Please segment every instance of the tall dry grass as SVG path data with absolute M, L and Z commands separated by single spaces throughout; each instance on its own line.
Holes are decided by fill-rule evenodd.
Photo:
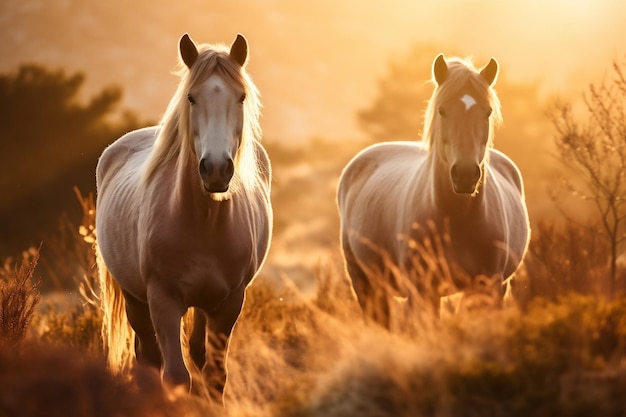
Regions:
M 68 312 L 37 313 L 30 327 L 49 324 L 32 331 L 20 348 L 0 351 L 0 415 L 20 415 L 12 412 L 19 409 L 25 415 L 67 415 L 68 403 L 81 404 L 81 415 L 166 415 L 247 417 L 280 416 L 442 416 L 625 416 L 626 410 L 626 297 L 617 297 L 611 301 L 593 294 L 553 294 L 551 298 L 527 297 L 523 309 L 515 305 L 502 307 L 498 301 L 500 291 L 469 291 L 464 302 L 470 307 L 437 320 L 434 314 L 424 314 L 428 305 L 404 301 L 391 291 L 382 293 L 395 324 L 390 331 L 365 320 L 339 260 L 330 260 L 314 271 L 317 278 L 316 293 L 304 296 L 286 277 L 280 285 L 262 275 L 248 288 L 243 311 L 232 335 L 227 363 L 226 409 L 217 410 L 201 396 L 173 396 L 161 389 L 157 372 L 138 367 L 126 379 L 111 375 L 106 368 L 99 333 L 99 312 L 96 308 L 98 292 L 91 275 L 84 274 L 84 294 L 91 300 Z M 87 240 L 78 250 L 90 251 L 89 226 L 82 225 L 80 237 Z M 49 400 L 45 412 L 24 412 L 27 403 L 40 404 Z M 564 270 L 554 267 L 551 273 L 560 274 Z M 105 403 L 98 413 L 93 406 Z
M 623 415 L 626 390 L 626 297 L 609 302 L 597 297 L 572 294 L 550 301 L 538 298 L 528 304 L 524 312 L 514 306 L 502 308 L 496 303 L 484 303 L 484 294 L 466 296 L 480 298 L 474 308 L 441 320 L 424 320 L 418 311 L 409 309 L 394 298 L 388 302 L 399 306 L 395 318 L 409 322 L 392 332 L 365 322 L 340 268 L 319 276 L 318 292 L 313 299 L 304 299 L 296 291 L 276 292 L 259 281 L 252 286 L 246 308 L 233 336 L 227 397 L 233 415 L 320 416 L 612 416 Z
M 11 260 L 7 260 L 0 272 L 0 346 L 9 349 L 14 349 L 22 342 L 26 335 L 30 323 L 33 317 L 34 309 L 41 297 L 38 290 L 39 281 L 33 281 L 33 275 L 39 259 L 39 252 L 37 250 L 25 253 L 20 267 L 10 265 Z

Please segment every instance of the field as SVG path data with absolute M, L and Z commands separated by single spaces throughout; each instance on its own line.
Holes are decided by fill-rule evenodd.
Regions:
M 47 416 L 58 415 L 107 416 L 203 415 L 254 416 L 626 416 L 626 298 L 618 296 L 609 299 L 587 282 L 602 275 L 578 230 L 563 231 L 540 225 L 527 260 L 527 269 L 520 272 L 513 287 L 515 296 L 499 307 L 497 293 L 484 286 L 466 295 L 457 315 L 444 307 L 440 321 L 418 304 L 412 308 L 388 294 L 393 313 L 392 332 L 365 322 L 332 244 L 321 240 L 320 247 L 326 246 L 327 252 L 318 252 L 318 263 L 303 260 L 303 267 L 268 268 L 249 286 L 245 306 L 234 332 L 230 347 L 225 410 L 200 397 L 163 392 L 155 371 L 137 368 L 130 376 L 111 375 L 105 366 L 100 334 L 101 313 L 98 305 L 92 245 L 93 202 L 81 197 L 85 221 L 74 233 L 73 245 L 63 248 L 79 260 L 74 302 L 54 301 L 47 295 L 42 300 L 37 287 L 37 250 L 26 253 L 20 267 L 7 260 L 2 273 L 0 328 L 3 343 L 0 355 L 0 416 Z M 576 251 L 584 251 L 588 270 L 575 275 L 568 259 L 582 258 Z M 307 287 L 290 278 L 290 272 L 315 278 Z M 540 247 L 551 244 L 550 256 L 542 255 Z M 568 239 L 580 244 L 567 246 Z

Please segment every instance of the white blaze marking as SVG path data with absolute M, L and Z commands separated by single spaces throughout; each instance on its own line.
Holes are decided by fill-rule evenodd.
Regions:
M 465 106 L 465 110 L 467 111 L 473 106 L 477 103 L 475 99 L 471 96 L 467 94 L 465 94 L 461 99 Z

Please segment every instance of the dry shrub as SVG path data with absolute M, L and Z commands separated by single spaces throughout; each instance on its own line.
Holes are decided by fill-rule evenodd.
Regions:
M 353 354 L 339 360 L 334 370 L 321 378 L 310 400 L 288 414 L 302 416 L 448 416 L 544 416 L 565 415 L 588 416 L 618 416 L 624 413 L 623 399 L 626 394 L 626 298 L 607 304 L 591 297 L 571 296 L 556 303 L 538 302 L 530 306 L 527 315 L 522 315 L 516 310 L 502 310 L 472 317 L 460 317 L 437 328 L 429 338 L 419 339 L 400 335 L 367 333 L 346 343 L 353 344 Z M 595 390 L 585 390 L 593 385 Z M 576 395 L 584 390 L 586 395 Z
M 610 278 L 609 269 L 608 244 L 605 238 L 592 227 L 571 222 L 561 225 L 539 223 L 533 231 L 533 237 L 529 247 L 529 252 L 525 260 L 526 278 L 518 287 L 526 286 L 524 299 L 528 300 L 539 297 L 555 300 L 560 296 L 573 292 L 581 294 L 592 294 L 601 295 L 606 294 Z
M 35 305 L 40 301 L 40 295 L 38 289 L 39 282 L 32 282 L 33 275 L 39 259 L 39 251 L 35 250 L 24 259 L 21 266 L 11 269 L 6 262 L 4 267 L 0 272 L 0 346 L 14 348 L 19 345 L 27 334 L 28 327 L 33 317 Z
M 451 323 L 437 320 L 420 302 L 409 303 L 400 299 L 390 290 L 380 296 L 389 298 L 381 304 L 392 319 L 393 332 L 364 319 L 349 282 L 339 268 L 329 264 L 317 270 L 317 293 L 309 299 L 288 284 L 278 290 L 259 279 L 248 289 L 243 313 L 233 333 L 228 360 L 229 376 L 226 393 L 230 414 L 236 416 L 376 415 L 383 410 L 389 415 L 406 409 L 405 415 L 419 415 L 416 410 L 434 410 L 442 400 L 437 396 L 445 391 L 437 363 L 452 363 L 450 350 L 443 340 L 453 337 L 444 331 Z M 418 360 L 420 373 L 414 380 L 400 371 Z M 463 309 L 465 315 L 476 314 L 478 310 L 493 311 L 493 304 Z M 345 414 L 332 414 L 335 401 L 339 409 L 348 408 Z M 410 403 L 419 395 L 426 403 Z M 468 295 L 467 305 L 472 305 L 471 300 L 479 295 Z M 386 397 L 376 397 L 384 389 Z M 340 381 L 343 386 L 335 386 L 333 381 Z
M 341 354 L 342 346 L 336 342 L 343 339 L 346 330 L 336 317 L 321 309 L 314 300 L 308 299 L 289 284 L 277 289 L 259 278 L 248 289 L 243 312 L 234 330 L 230 345 L 228 361 L 228 381 L 226 389 L 226 402 L 240 415 L 276 415 L 281 409 L 289 409 L 291 405 L 305 400 L 318 377 L 334 365 L 333 360 L 329 360 L 328 354 L 333 351 L 333 358 Z M 333 302 L 337 309 L 344 309 L 335 298 Z M 352 298 L 347 303 L 358 308 Z
M 82 303 L 73 306 L 50 305 L 34 316 L 32 333 L 40 342 L 51 345 L 58 344 L 68 346 L 91 356 L 103 356 L 101 333 L 102 311 L 90 304 Z
M 136 368 L 132 381 L 110 374 L 103 361 L 85 356 L 82 352 L 66 347 L 31 344 L 25 344 L 19 353 L 5 349 L 0 349 L 0 416 L 55 417 L 77 416 L 94 417 L 115 417 L 119 416 L 136 417 L 187 416 L 191 417 L 216 415 L 207 408 L 195 402 L 168 398 L 162 388 L 158 374 L 150 369 Z
M 78 226 L 66 215 L 61 215 L 56 232 L 45 237 L 44 245 L 45 257 L 41 260 L 45 278 L 43 291 L 73 291 L 78 287 L 97 288 L 97 272 L 95 268 L 95 253 L 92 247 L 95 241 L 95 204 L 93 194 L 83 195 L 78 188 L 74 187 L 74 191 L 82 212 L 82 218 Z
M 93 248 L 95 241 L 95 205 L 92 193 L 84 197 L 76 187 L 75 194 L 82 209 L 83 217 L 77 233 L 76 226 L 69 223 L 63 223 L 64 227 L 60 228 L 61 234 L 48 249 L 53 253 L 58 255 L 57 263 L 66 265 L 55 272 L 49 271 L 49 275 L 55 277 L 55 281 L 60 282 L 72 281 L 73 288 L 78 291 L 77 303 L 67 303 L 58 304 L 46 303 L 35 317 L 33 324 L 33 332 L 40 341 L 49 344 L 62 344 L 94 356 L 102 356 L 102 340 L 101 335 L 102 311 L 100 307 L 97 270 L 95 266 L 95 254 Z
M 573 416 L 622 416 L 624 411 L 623 401 L 626 389 L 626 297 L 609 302 L 597 297 L 572 294 L 552 301 L 537 299 L 529 303 L 523 312 L 514 306 L 505 308 L 484 298 L 501 296 L 499 291 L 484 290 L 467 294 L 464 302 L 472 308 L 461 308 L 457 315 L 438 320 L 398 300 L 392 293 L 386 293 L 388 305 L 398 306 L 393 316 L 404 322 L 391 332 L 363 320 L 348 281 L 338 272 L 321 269 L 318 273 L 318 293 L 311 300 L 288 288 L 278 291 L 258 280 L 250 289 L 244 313 L 234 333 L 229 360 L 228 412 L 233 416 L 378 416 Z
M 388 329 L 393 333 L 401 333 L 409 335 L 427 335 L 433 325 L 437 324 L 439 317 L 457 314 L 460 310 L 466 313 L 501 307 L 506 283 L 501 282 L 500 276 L 471 276 L 459 265 L 449 260 L 447 254 L 453 249 L 448 224 L 444 224 L 442 230 L 438 230 L 434 222 L 429 222 L 424 226 L 416 224 L 412 225 L 420 239 L 407 236 L 400 237 L 406 240 L 408 261 L 406 265 L 396 265 L 392 257 L 373 242 L 363 241 L 379 261 L 368 265 L 360 265 L 364 270 L 371 296 L 359 300 L 367 319 Z

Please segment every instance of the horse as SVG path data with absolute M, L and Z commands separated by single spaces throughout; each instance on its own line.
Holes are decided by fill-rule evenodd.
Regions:
M 500 103 L 494 88 L 499 70 L 498 62 L 493 58 L 479 71 L 469 59 L 446 58 L 441 54 L 434 59 L 432 70 L 433 93 L 426 108 L 422 141 L 402 141 L 378 143 L 362 150 L 343 169 L 338 183 L 337 202 L 340 219 L 340 244 L 346 269 L 362 310 L 376 322 L 389 327 L 389 307 L 380 304 L 381 279 L 393 280 L 388 271 L 400 271 L 413 284 L 412 288 L 425 299 L 432 301 L 432 307 L 438 311 L 444 285 L 435 278 L 445 269 L 458 290 L 467 287 L 472 278 L 487 277 L 503 283 L 518 269 L 528 248 L 530 230 L 521 172 L 510 158 L 493 147 L 494 126 L 502 121 Z M 386 283 L 395 290 L 398 283 Z
M 270 245 L 273 217 L 270 199 L 271 167 L 269 158 L 261 143 L 259 93 L 245 69 L 248 58 L 248 42 L 240 33 L 229 48 L 225 45 L 197 44 L 185 33 L 179 41 L 178 86 L 159 125 L 130 132 L 115 141 L 103 151 L 96 168 L 96 225 L 97 253 L 104 314 L 103 337 L 108 347 L 108 366 L 116 372 L 129 371 L 136 363 L 160 369 L 164 387 L 192 392 L 193 378 L 209 387 L 211 396 L 222 400 L 226 377 L 226 359 L 230 335 L 242 309 L 246 288 L 262 267 Z M 189 310 L 192 324 L 181 333 L 181 319 Z M 194 365 L 201 373 L 201 378 L 191 377 Z

